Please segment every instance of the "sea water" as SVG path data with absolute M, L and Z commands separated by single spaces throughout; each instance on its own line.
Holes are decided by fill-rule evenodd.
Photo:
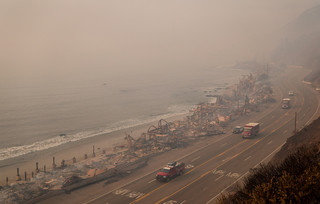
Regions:
M 245 71 L 236 69 L 217 67 L 216 68 L 196 69 L 189 71 L 181 71 L 151 74 L 144 75 L 140 73 L 119 75 L 112 76 L 110 72 L 107 77 L 91 75 L 88 79 L 69 82 L 65 80 L 61 82 L 57 79 L 57 83 L 36 83 L 32 80 L 13 83 L 2 82 L 0 88 L 0 161 L 30 153 L 43 150 L 67 143 L 139 125 L 187 113 L 192 107 L 201 102 L 212 100 L 205 95 L 212 94 L 218 94 L 224 88 L 238 81 Z

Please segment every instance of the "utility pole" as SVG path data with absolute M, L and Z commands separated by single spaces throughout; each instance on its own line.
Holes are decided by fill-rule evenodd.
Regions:
M 294 129 L 294 133 L 298 132 L 297 131 L 296 126 L 297 128 L 297 112 L 295 112 L 295 118 Z

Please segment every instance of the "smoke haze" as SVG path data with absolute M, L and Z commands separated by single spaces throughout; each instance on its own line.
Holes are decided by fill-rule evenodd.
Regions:
M 177 0 L 173 1 L 163 0 L 159 1 L 145 0 L 45 0 L 1 0 L 0 5 L 0 156 L 0 161 L 6 159 L 46 149 L 107 133 L 187 113 L 195 104 L 209 100 L 205 93 L 219 94 L 217 90 L 221 90 L 240 79 L 240 75 L 247 74 L 247 70 L 226 68 L 222 66 L 245 60 L 256 60 L 262 64 L 267 62 L 269 53 L 277 42 L 280 30 L 304 11 L 320 2 L 315 0 L 271 0 L 265 1 L 249 0 L 233 1 L 211 0 Z M 61 133 L 65 133 L 68 137 L 59 137 Z
M 103 81 L 109 77 L 133 76 L 143 74 L 150 76 L 155 75 L 168 71 L 175 73 L 210 67 L 223 64 L 233 63 L 238 60 L 251 59 L 265 60 L 273 46 L 273 38 L 280 29 L 303 11 L 320 2 L 315 0 L 280 0 L 261 1 L 251 0 L 234 1 L 206 0 L 197 1 L 183 0 L 170 1 L 116 0 L 101 1 L 95 0 L 86 1 L 72 0 L 52 0 L 44 1 L 2 0 L 0 4 L 0 40 L 1 80 L 12 84 L 32 81 L 36 84 L 71 82 L 101 77 Z

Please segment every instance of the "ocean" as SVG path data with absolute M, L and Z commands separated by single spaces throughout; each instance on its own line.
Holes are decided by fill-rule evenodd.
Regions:
M 38 83 L 32 80 L 24 80 L 7 83 L 2 82 L 0 88 L 0 161 L 43 150 L 87 138 L 163 119 L 188 113 L 190 109 L 200 102 L 206 102 L 211 99 L 205 96 L 209 93 L 218 94 L 226 87 L 237 82 L 246 71 L 237 69 L 218 67 L 215 68 L 197 69 L 186 71 L 175 71 L 162 73 L 148 74 L 129 72 L 123 75 L 109 73 L 105 76 L 92 74 L 85 80 L 75 80 L 71 81 L 65 80 L 45 83 Z M 46 82 L 46 78 L 41 81 Z

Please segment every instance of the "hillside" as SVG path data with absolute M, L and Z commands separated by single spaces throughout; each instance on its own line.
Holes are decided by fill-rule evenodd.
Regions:
M 281 149 L 273 158 L 271 162 L 275 163 L 279 163 L 284 161 L 284 160 L 288 155 L 289 154 L 293 153 L 299 148 L 305 146 L 309 147 L 313 145 L 317 145 L 320 149 L 320 117 L 314 121 L 309 125 L 305 127 L 297 133 L 290 137 L 285 144 Z
M 304 12 L 299 16 L 291 22 L 284 27 L 282 33 L 280 42 L 276 49 L 274 50 L 273 57 L 274 60 L 282 63 L 300 65 L 313 69 L 313 73 L 309 75 L 306 79 L 308 81 L 312 81 L 316 80 L 316 76 L 320 74 L 320 25 L 319 21 L 320 17 L 320 5 L 319 5 Z

